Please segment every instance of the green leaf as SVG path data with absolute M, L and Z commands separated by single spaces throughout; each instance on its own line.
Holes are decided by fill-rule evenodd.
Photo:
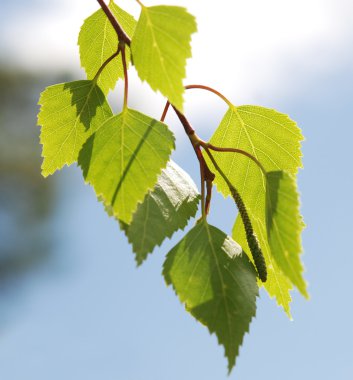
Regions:
M 288 116 L 273 110 L 257 106 L 231 106 L 225 115 L 220 125 L 210 140 L 213 145 L 241 149 L 247 151 L 259 160 L 267 171 L 285 170 L 294 176 L 301 165 L 300 143 L 303 138 L 301 133 L 295 122 L 290 120 Z M 265 257 L 268 271 L 268 279 L 264 285 L 271 296 L 275 296 L 279 305 L 283 306 L 284 310 L 289 314 L 289 303 L 291 299 L 288 291 L 292 287 L 275 262 L 267 241 L 266 220 L 265 210 L 266 206 L 266 179 L 260 168 L 247 157 L 236 153 L 214 152 L 213 154 L 219 166 L 241 195 L 246 206 L 256 234 L 258 238 Z M 216 176 L 215 182 L 219 191 L 225 196 L 231 195 L 226 183 L 220 176 Z M 237 221 L 233 235 L 246 251 L 247 244 L 237 234 L 243 227 L 241 221 Z
M 301 166 L 301 158 L 300 143 L 303 138 L 301 133 L 295 122 L 289 119 L 289 117 L 274 110 L 256 106 L 230 107 L 210 141 L 214 145 L 241 149 L 247 151 L 258 159 L 267 171 L 283 170 L 295 175 Z M 249 158 L 239 154 L 220 152 L 214 152 L 213 154 L 218 164 L 233 185 L 240 193 L 248 209 L 256 214 L 264 212 L 266 180 L 259 167 L 254 164 Z M 231 195 L 228 186 L 222 178 L 216 178 L 217 189 L 225 196 Z
M 292 176 L 285 172 L 281 171 L 274 171 L 267 174 L 266 218 L 268 239 L 272 254 L 281 270 L 291 281 L 305 297 L 308 297 L 305 280 L 302 278 L 303 267 L 300 260 L 300 253 L 302 252 L 301 239 L 301 234 L 304 224 L 299 211 L 299 197 L 295 180 Z
M 79 34 L 78 42 L 80 53 L 81 66 L 85 69 L 88 79 L 93 79 L 104 62 L 117 51 L 118 45 L 118 38 L 114 29 L 103 11 L 99 9 L 84 21 Z M 124 76 L 121 55 L 119 55 L 108 64 L 100 75 L 97 82 L 106 95 L 112 89 L 114 89 L 117 81 Z M 112 1 L 109 2 L 109 7 L 113 14 L 128 36 L 132 37 L 136 25 L 136 21 L 131 15 L 120 8 Z M 127 65 L 130 61 L 130 51 L 127 47 L 126 53 Z
M 43 146 L 42 155 L 44 159 L 42 166 L 42 173 L 45 177 L 54 173 L 57 169 L 61 169 L 65 165 L 70 165 L 77 161 L 78 155 L 81 148 L 84 143 L 92 133 L 96 131 L 105 120 L 112 116 L 112 112 L 103 93 L 94 81 L 86 80 L 81 80 L 72 82 L 64 83 L 48 87 L 41 93 L 39 104 L 41 106 L 38 118 L 38 123 L 41 127 L 40 141 Z
M 171 237 L 174 232 L 185 227 L 189 219 L 196 214 L 200 197 L 196 185 L 187 173 L 174 162 L 170 161 L 165 169 L 163 169 L 153 190 L 147 194 L 143 202 L 139 204 L 130 225 L 125 225 L 124 230 L 136 254 L 136 260 L 139 266 L 147 257 L 148 253 L 152 252 L 156 245 L 160 245 L 166 237 Z
M 249 329 L 250 323 L 256 312 L 256 297 L 258 293 L 258 288 L 256 282 L 256 272 L 246 255 L 242 254 L 241 247 L 228 236 L 218 229 L 210 225 L 205 221 L 201 221 L 168 253 L 163 272 L 165 278 L 168 285 L 172 284 L 181 302 L 185 303 L 186 308 L 195 318 L 208 327 L 209 331 L 216 334 L 219 342 L 225 349 L 225 354 L 228 359 L 228 367 L 230 372 L 233 367 L 245 334 Z
M 176 107 L 181 111 L 183 107 L 183 95 L 184 91 L 183 82 L 186 72 L 185 67 L 187 58 L 191 57 L 191 47 L 190 42 L 192 33 L 196 32 L 197 28 L 195 18 L 187 12 L 185 8 L 174 6 L 160 6 L 146 7 L 142 6 L 141 12 L 132 41 L 131 46 L 134 63 L 139 76 L 142 81 L 146 80 L 154 91 L 159 90 Z
M 278 305 L 283 307 L 284 310 L 290 319 L 292 319 L 290 311 L 290 304 L 292 300 L 290 293 L 293 287 L 289 280 L 279 268 L 275 260 L 272 255 L 267 238 L 266 231 L 266 227 L 264 221 L 259 218 L 250 217 L 253 227 L 256 232 L 266 263 L 267 269 L 267 280 L 265 283 L 259 282 L 259 286 L 264 286 L 269 295 L 276 298 Z M 232 237 L 240 244 L 246 254 L 251 258 L 251 253 L 247 241 L 244 226 L 240 216 L 238 216 L 234 225 L 232 233 Z
M 148 191 L 153 188 L 161 171 L 167 164 L 171 152 L 174 147 L 174 136 L 168 129 L 166 125 L 137 111 L 125 108 L 121 114 L 114 116 L 105 122 L 97 132 L 92 135 L 82 148 L 79 158 L 79 164 L 82 168 L 85 180 L 93 186 L 98 196 L 102 198 L 106 206 L 111 206 L 114 216 L 125 223 L 129 224 L 133 213 Z

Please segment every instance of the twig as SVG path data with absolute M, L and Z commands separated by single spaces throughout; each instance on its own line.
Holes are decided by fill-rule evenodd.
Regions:
M 202 216 L 204 219 L 207 215 L 209 210 L 211 197 L 211 193 L 212 183 L 215 177 L 215 175 L 209 168 L 203 156 L 202 152 L 200 148 L 200 141 L 199 137 L 195 133 L 195 131 L 190 124 L 185 116 L 178 110 L 173 106 L 175 112 L 184 128 L 185 132 L 188 136 L 192 145 L 199 162 L 200 166 L 201 182 L 201 194 Z M 207 186 L 206 202 L 205 199 L 205 183 Z M 164 110 L 168 109 L 168 102 Z
M 123 42 L 129 46 L 130 46 L 131 42 L 130 38 L 123 29 L 109 8 L 104 1 L 105 0 L 97 0 L 99 4 L 109 20 L 111 24 L 115 30 L 118 36 L 119 42 Z
M 165 107 L 163 111 L 163 113 L 160 119 L 161 122 L 164 122 L 165 119 L 170 106 L 170 102 L 168 101 L 167 100 Z

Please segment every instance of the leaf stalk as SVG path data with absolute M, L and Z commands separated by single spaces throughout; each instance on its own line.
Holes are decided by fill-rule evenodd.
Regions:
M 126 43 L 122 42 L 120 43 L 119 44 L 119 48 L 121 51 L 122 62 L 124 74 L 124 99 L 123 108 L 125 109 L 127 108 L 128 98 L 128 88 L 129 84 L 128 77 L 127 63 L 126 58 L 126 53 L 125 48 L 126 50 L 125 44 Z
M 101 66 L 98 70 L 94 78 L 93 77 L 93 81 L 97 81 L 100 75 L 105 68 L 113 59 L 119 55 L 120 51 L 120 45 L 117 50 L 114 54 L 107 58 L 107 59 Z
M 233 106 L 233 105 L 223 94 L 216 90 L 208 86 L 196 84 L 190 84 L 192 85 L 187 85 L 183 87 L 187 90 L 190 89 L 200 89 L 205 90 L 211 92 L 215 94 L 223 100 L 229 107 Z

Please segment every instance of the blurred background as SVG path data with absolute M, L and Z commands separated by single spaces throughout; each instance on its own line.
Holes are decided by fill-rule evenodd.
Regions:
M 44 180 L 40 174 L 39 128 L 36 124 L 37 103 L 40 92 L 48 85 L 85 77 L 79 63 L 77 36 L 83 20 L 98 8 L 95 0 L 19 0 L 0 3 L 0 380 L 63 380 L 92 379 L 156 380 L 227 379 L 227 373 L 223 350 L 205 328 L 186 313 L 171 289 L 165 286 L 161 271 L 164 256 L 183 234 L 178 233 L 154 252 L 143 266 L 137 270 L 130 247 L 115 221 L 107 216 L 90 188 L 84 185 L 80 170 L 74 165 Z M 199 32 L 193 39 L 193 57 L 189 62 L 187 83 L 201 83 L 217 88 L 236 104 L 258 104 L 287 113 L 298 122 L 307 140 L 303 144 L 304 168 L 299 175 L 303 214 L 307 225 L 303 235 L 304 260 L 311 299 L 306 301 L 293 291 L 292 322 L 262 290 L 256 314 L 230 379 L 256 379 L 353 379 L 353 275 L 353 250 L 351 246 L 353 202 L 352 144 L 353 140 L 353 4 L 351 0 L 251 0 L 185 1 L 161 1 L 161 3 L 185 5 L 197 18 Z M 218 124 L 226 108 L 216 97 L 194 90 L 186 95 L 186 113 L 201 136 L 207 139 Z M 130 105 L 158 118 L 164 106 L 164 99 L 140 83 L 132 68 L 131 75 Z M 177 148 L 172 157 L 198 182 L 198 165 L 176 119 L 170 114 L 167 120 L 177 137 Z M 233 203 L 216 195 L 209 222 L 230 233 L 236 212 Z M 110 98 L 114 110 L 120 110 L 122 94 L 120 84 Z M 134 1 L 120 0 L 120 5 L 138 17 L 139 7 Z M 150 0 L 146 5 L 158 4 L 157 0 Z

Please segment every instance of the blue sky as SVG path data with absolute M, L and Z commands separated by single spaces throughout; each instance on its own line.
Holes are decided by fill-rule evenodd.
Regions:
M 353 29 L 348 22 L 353 15 L 349 1 L 298 1 L 295 13 L 291 2 L 270 1 L 261 10 L 262 17 L 249 12 L 250 6 L 260 5 L 260 1 L 253 0 L 246 5 L 238 0 L 227 13 L 239 11 L 243 20 L 232 36 L 236 49 L 222 49 L 217 55 L 222 57 L 222 69 L 215 72 L 213 56 L 207 62 L 202 34 L 212 14 L 222 30 L 222 23 L 210 9 L 212 2 L 204 2 L 200 10 L 194 3 L 189 7 L 199 18 L 200 34 L 194 41 L 195 64 L 190 65 L 188 81 L 211 84 L 223 91 L 236 102 L 261 104 L 289 114 L 301 127 L 306 138 L 303 145 L 304 168 L 299 175 L 299 184 L 302 196 L 302 211 L 307 227 L 303 234 L 304 260 L 311 298 L 309 303 L 294 292 L 293 313 L 294 321 L 290 322 L 283 312 L 262 291 L 258 306 L 257 315 L 245 340 L 235 369 L 229 378 L 245 380 L 261 377 L 267 379 L 353 379 L 352 275 L 353 253 L 350 242 L 353 231 L 351 217 L 353 210 L 352 190 L 353 186 L 352 154 L 353 128 L 351 115 L 353 104 Z M 55 212 L 50 225 L 55 242 L 56 260 L 28 277 L 21 301 L 8 315 L 9 321 L 0 332 L 0 377 L 7 380 L 34 379 L 68 380 L 85 379 L 163 380 L 226 379 L 226 362 L 214 336 L 185 312 L 171 289 L 166 287 L 160 273 L 164 255 L 174 245 L 170 240 L 154 253 L 142 268 L 136 269 L 131 250 L 115 222 L 107 217 L 90 188 L 84 185 L 77 168 L 70 168 L 50 179 L 57 186 Z M 61 23 L 55 18 L 68 12 L 68 1 L 54 2 L 43 9 L 45 2 L 37 0 L 18 7 L 13 3 L 1 7 L 0 18 L 10 24 L 20 15 L 20 20 L 25 20 L 29 8 L 38 19 L 44 13 L 51 16 L 45 24 L 73 25 L 71 31 L 78 29 L 82 21 L 82 0 L 74 4 L 76 11 Z M 194 93 L 187 95 L 187 113 L 200 134 L 207 137 L 216 126 L 224 110 L 215 98 Z M 209 221 L 228 232 L 231 230 L 234 206 L 217 195 Z M 177 148 L 174 159 L 191 173 L 197 182 L 197 164 L 183 135 L 177 131 Z M 79 76 L 77 50 L 72 42 L 67 42 L 69 52 L 77 56 L 64 58 L 54 65 L 55 70 L 71 70 Z M 19 66 L 26 67 L 22 54 L 2 39 L 1 44 L 7 53 L 7 61 L 16 61 Z M 143 85 L 142 98 L 132 100 L 148 110 L 151 99 L 149 90 Z M 58 40 L 70 37 L 67 29 L 62 35 L 47 33 L 49 47 L 51 34 Z M 162 102 L 156 95 L 151 114 L 159 112 Z M 30 43 L 33 55 L 51 56 Z M 272 26 L 280 16 L 288 19 L 277 29 Z M 181 129 L 172 116 L 169 120 L 174 132 Z M 41 38 L 43 31 L 40 27 L 29 34 Z M 27 67 L 32 70 L 40 66 L 34 59 Z M 1 27 L 9 34 L 12 29 L 6 23 Z M 267 32 L 260 29 L 266 24 L 272 25 Z M 247 39 L 250 49 L 245 42 L 237 43 L 238 38 Z M 229 4 L 221 0 L 220 5 L 226 10 Z M 135 77 L 134 90 L 140 87 Z M 231 73 L 229 61 L 235 62 Z M 180 233 L 173 240 L 174 244 L 181 237 Z M 247 23 L 252 23 L 241 36 Z M 203 68 L 197 73 L 196 64 Z

